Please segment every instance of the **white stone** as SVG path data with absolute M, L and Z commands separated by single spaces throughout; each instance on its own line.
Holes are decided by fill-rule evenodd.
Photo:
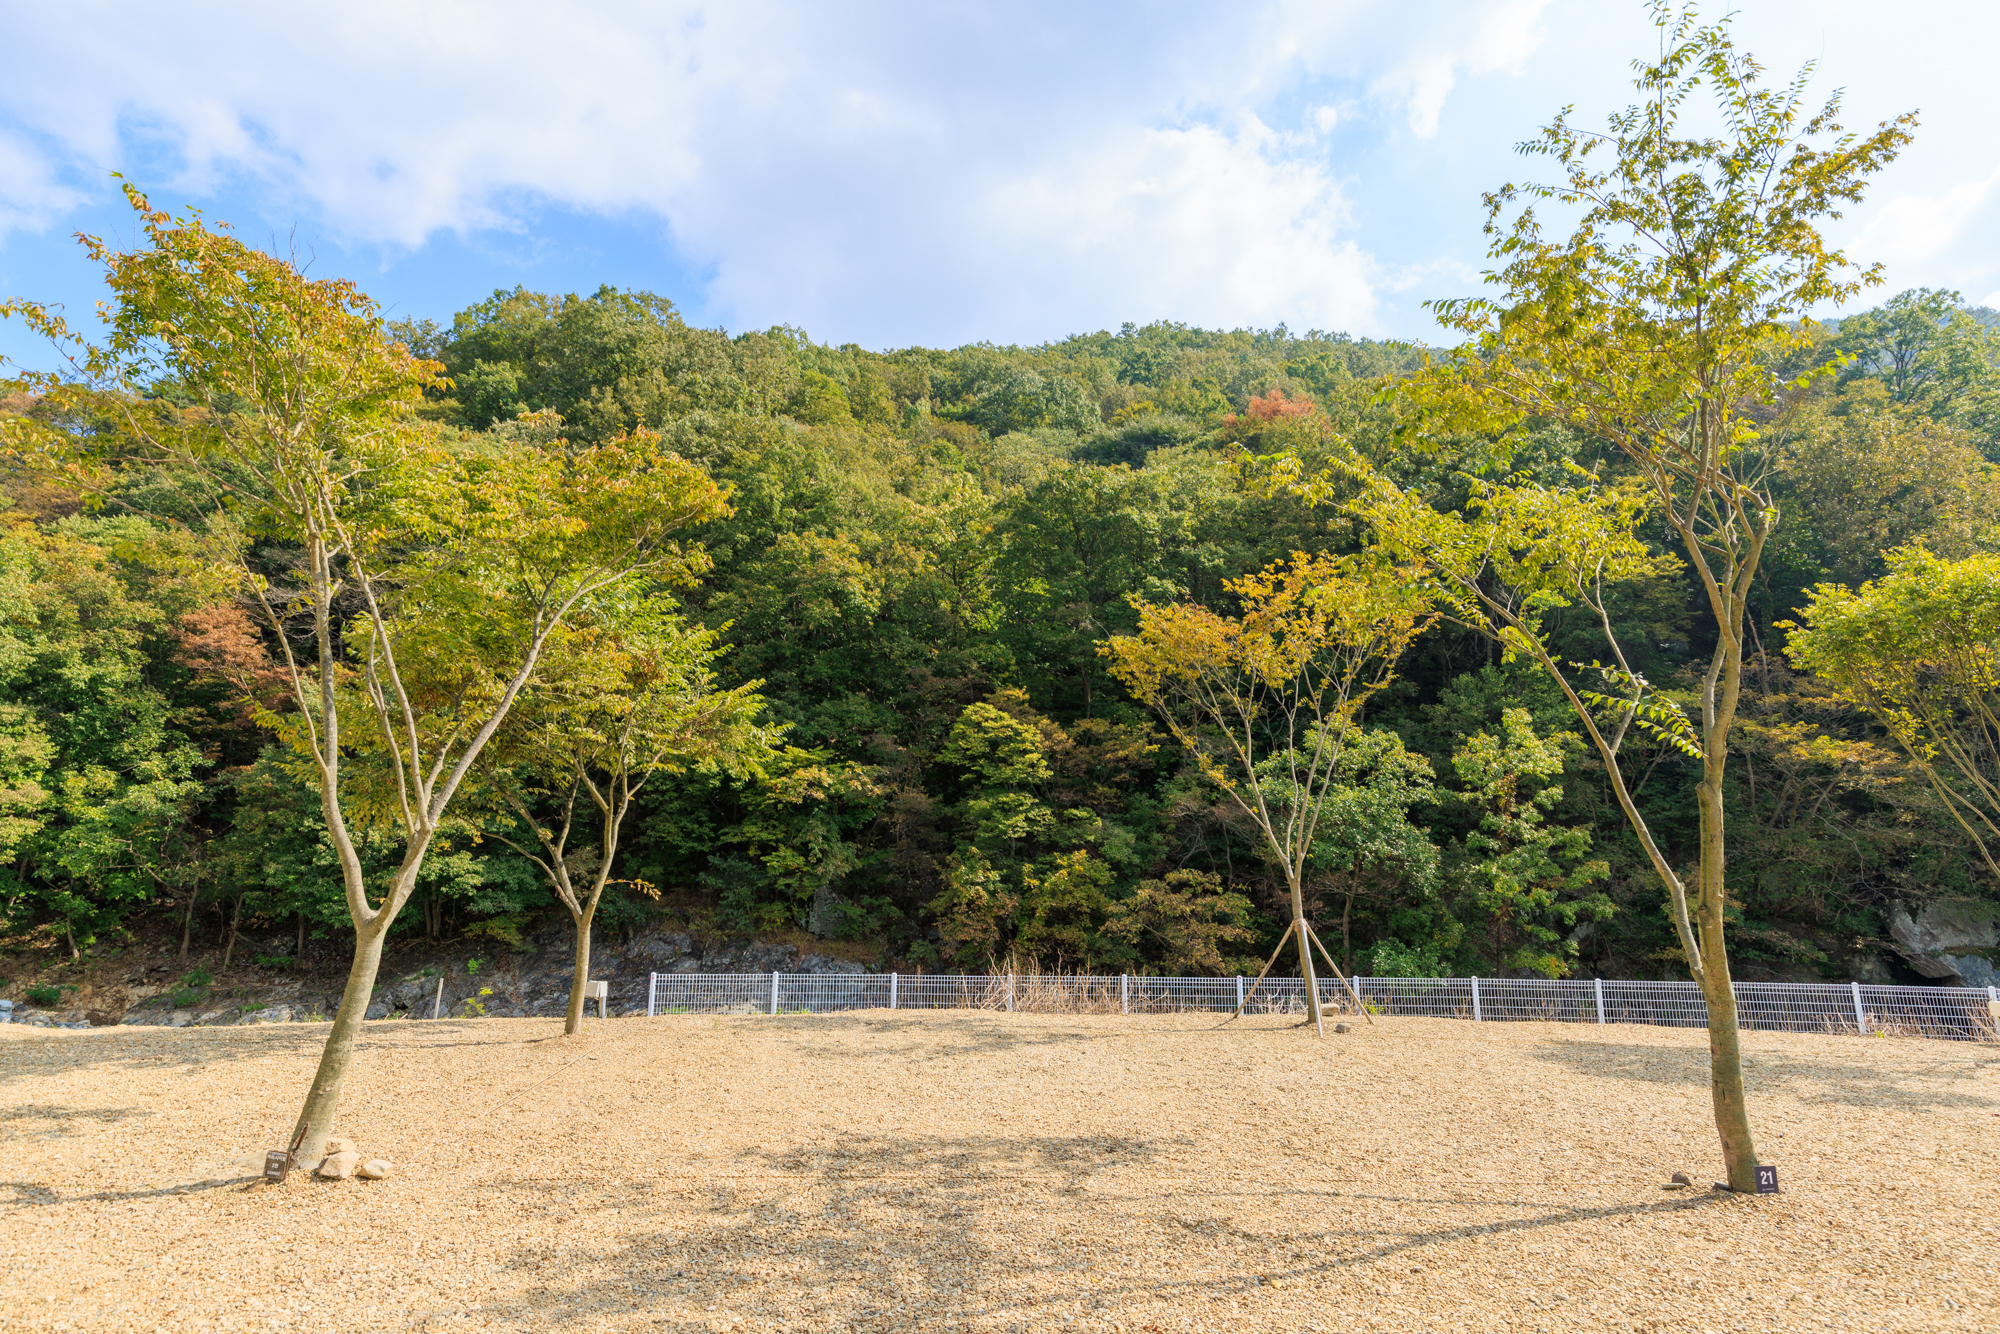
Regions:
M 385 1179 L 393 1174 L 393 1166 L 389 1161 L 381 1159 L 371 1159 L 359 1165 L 355 1174 L 361 1178 L 374 1180 Z
M 349 1150 L 328 1155 L 317 1168 L 317 1175 L 326 1179 L 344 1179 L 354 1175 L 359 1159 L 358 1153 Z

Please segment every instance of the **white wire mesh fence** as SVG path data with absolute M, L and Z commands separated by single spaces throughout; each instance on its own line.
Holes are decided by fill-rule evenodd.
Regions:
M 650 979 L 647 1014 L 797 1014 L 869 1009 L 975 1009 L 1040 1013 L 1125 1013 L 1232 1012 L 1240 1007 L 1255 1014 L 1304 1014 L 1305 983 L 1299 978 L 1169 977 L 1012 974 L 655 974 Z M 1321 1009 L 1336 1015 L 1407 1015 L 1487 1021 L 1543 1021 L 1704 1027 L 1707 1007 L 1696 983 L 1670 981 L 1356 977 L 1346 983 L 1320 978 Z M 1752 1030 L 1905 1035 L 1987 1041 L 2000 1040 L 2000 989 L 1908 987 L 1858 984 L 1738 983 L 1735 987 L 1740 1027 Z

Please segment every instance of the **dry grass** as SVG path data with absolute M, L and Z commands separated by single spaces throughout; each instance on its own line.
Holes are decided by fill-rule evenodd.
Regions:
M 1658 1188 L 1679 1167 L 1706 1186 L 1716 1169 L 1701 1033 L 1663 1029 L 1390 1019 L 1323 1042 L 1269 1017 L 1218 1030 L 1212 1017 L 881 1013 L 832 1017 L 618 1020 L 569 1043 L 545 1020 L 370 1024 L 350 1083 L 343 1132 L 405 1169 L 391 1182 L 248 1181 L 302 1095 L 324 1027 L 0 1032 L 1 1329 L 230 1330 L 1183 1330 L 1992 1329 L 2000 1319 L 1993 1185 L 2000 1180 L 2000 1058 L 1975 1045 L 1761 1033 L 1745 1037 L 1758 1126 L 1786 1193 L 1761 1200 Z

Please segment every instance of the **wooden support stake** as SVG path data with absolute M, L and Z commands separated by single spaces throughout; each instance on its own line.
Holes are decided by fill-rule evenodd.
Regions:
M 1242 997 L 1236 1010 L 1224 1024 L 1232 1022 L 1244 1012 L 1248 999 L 1253 998 L 1256 988 L 1274 965 L 1277 957 L 1291 937 L 1298 924 L 1295 920 L 1287 929 L 1253 984 L 1248 995 Z

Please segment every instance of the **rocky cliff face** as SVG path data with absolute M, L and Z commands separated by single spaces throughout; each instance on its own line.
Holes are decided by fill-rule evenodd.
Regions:
M 1890 932 L 1899 952 L 1911 968 L 1923 976 L 1950 985 L 1984 987 L 2000 985 L 2000 906 L 1967 899 L 1943 899 L 1924 904 L 1913 913 L 1902 903 L 1893 904 L 1889 917 Z

